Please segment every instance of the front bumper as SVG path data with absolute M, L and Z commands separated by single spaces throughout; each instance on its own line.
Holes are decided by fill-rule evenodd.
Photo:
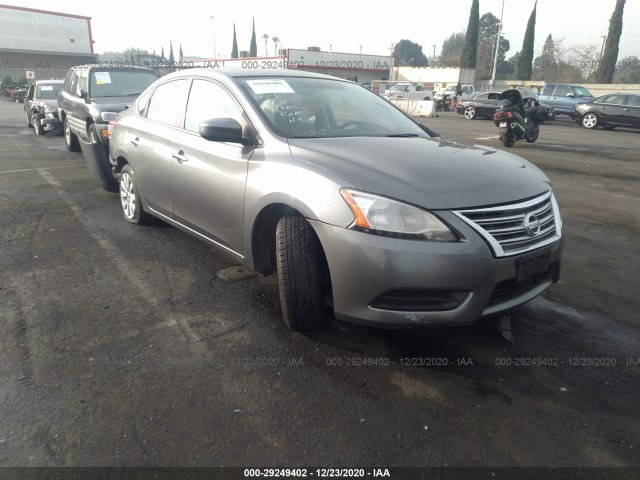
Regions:
M 331 276 L 335 317 L 341 320 L 367 325 L 385 327 L 401 327 L 425 325 L 460 325 L 472 323 L 484 316 L 495 314 L 529 301 L 541 293 L 559 278 L 563 240 L 525 254 L 508 257 L 495 258 L 486 242 L 464 222 L 459 221 L 451 214 L 442 217 L 462 235 L 463 241 L 447 243 L 396 239 L 359 232 L 314 221 L 310 221 L 324 248 Z M 411 302 L 397 309 L 389 308 L 389 301 L 381 308 L 380 298 L 398 297 L 394 292 L 402 292 L 400 296 L 415 293 L 425 298 L 458 297 L 446 309 L 410 311 Z M 521 258 L 549 251 L 549 270 L 518 284 L 516 262 Z

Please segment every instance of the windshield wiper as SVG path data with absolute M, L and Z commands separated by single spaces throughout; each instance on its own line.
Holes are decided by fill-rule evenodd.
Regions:
M 414 137 L 419 137 L 419 135 L 418 134 L 410 133 L 404 133 L 402 134 L 390 134 L 385 136 L 388 137 L 407 138 Z

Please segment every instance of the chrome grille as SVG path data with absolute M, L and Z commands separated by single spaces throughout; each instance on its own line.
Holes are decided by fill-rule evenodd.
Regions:
M 529 201 L 484 208 L 459 210 L 453 212 L 483 236 L 492 248 L 496 257 L 501 257 L 519 254 L 554 242 L 561 237 L 561 219 L 555 198 L 550 191 Z

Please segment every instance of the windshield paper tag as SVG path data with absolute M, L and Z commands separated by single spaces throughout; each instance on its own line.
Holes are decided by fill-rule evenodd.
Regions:
M 95 76 L 96 82 L 97 85 L 108 84 L 112 83 L 111 82 L 110 76 L 109 72 L 95 72 Z
M 261 80 L 247 80 L 247 83 L 252 90 L 256 94 L 287 93 L 295 93 L 288 83 L 284 80 L 276 79 L 265 79 Z
M 40 87 L 41 91 L 51 91 L 53 90 L 53 86 L 47 86 L 45 85 Z

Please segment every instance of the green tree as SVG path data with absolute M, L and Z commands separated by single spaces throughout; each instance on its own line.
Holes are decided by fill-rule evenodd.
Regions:
M 604 51 L 596 72 L 596 83 L 612 83 L 615 72 L 615 68 L 619 51 L 619 43 L 623 25 L 623 12 L 625 0 L 617 0 L 615 8 L 612 14 L 605 46 Z
M 636 56 L 626 56 L 617 65 L 614 77 L 614 83 L 621 83 L 640 84 L 640 59 Z
M 427 65 L 428 61 L 422 50 L 422 46 L 407 39 L 403 39 L 394 46 L 393 55 L 398 66 L 418 66 Z
M 528 22 L 522 47 L 517 66 L 516 77 L 521 80 L 530 80 L 532 76 L 533 66 L 534 50 L 535 30 L 536 16 L 537 0 Z
M 521 52 L 517 52 L 502 63 L 500 67 L 497 72 L 496 79 L 510 79 L 512 78 L 517 79 L 521 79 L 516 74 L 519 62 L 521 56 Z
M 231 58 L 238 58 L 238 48 L 236 32 L 235 23 L 233 25 L 233 43 L 231 55 Z
M 277 56 L 278 56 L 278 46 L 280 42 L 280 38 L 276 36 L 274 36 L 273 35 L 272 40 L 274 43 L 274 55 Z
M 532 77 L 535 80 L 543 80 L 549 82 L 556 80 L 558 68 L 558 64 L 556 57 L 555 43 L 551 34 L 549 34 L 545 41 L 541 55 L 535 58 L 534 63 L 534 69 Z
M 479 0 L 473 0 L 470 13 L 464 44 L 461 55 L 461 68 L 467 68 L 472 69 L 477 67 L 477 54 L 479 31 Z
M 501 25 L 499 19 L 492 14 L 488 12 L 481 17 L 479 23 L 478 47 L 477 54 L 476 74 L 479 79 L 491 79 L 493 63 L 495 54 L 496 38 Z M 501 35 L 499 45 L 499 52 L 497 64 L 497 71 L 501 71 L 501 66 L 506 60 L 506 54 L 510 48 L 510 43 L 505 37 Z
M 462 51 L 464 46 L 465 40 L 465 33 L 463 32 L 453 33 L 453 34 L 443 42 L 441 53 L 441 57 L 440 57 L 443 62 L 455 62 L 460 63 Z
M 250 57 L 257 57 L 257 45 L 255 29 L 255 19 L 253 19 L 253 23 L 251 40 L 250 45 Z

